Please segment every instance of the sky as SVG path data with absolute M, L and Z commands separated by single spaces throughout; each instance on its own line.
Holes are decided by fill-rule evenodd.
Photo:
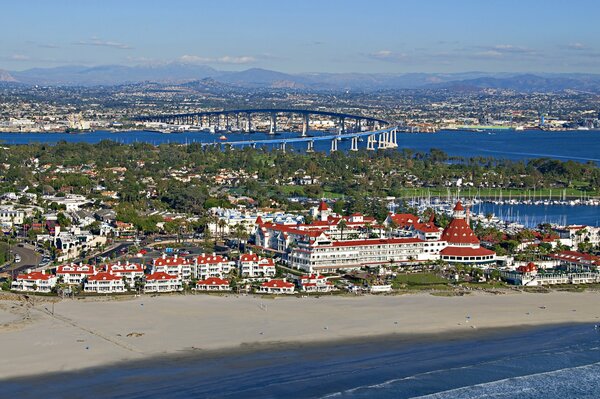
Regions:
M 257 67 L 290 73 L 313 72 L 334 72 L 388 73 L 427 72 L 444 73 L 473 71 L 496 72 L 577 72 L 600 73 L 600 0 L 557 1 L 553 0 L 446 0 L 195 0 L 8 0 L 3 2 L 0 29 L 0 69 L 15 71 L 39 67 L 53 67 L 67 65 L 159 65 L 172 62 L 207 65 L 223 70 L 240 70 Z

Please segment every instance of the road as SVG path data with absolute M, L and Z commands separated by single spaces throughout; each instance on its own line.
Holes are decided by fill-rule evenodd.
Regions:
M 31 245 L 27 244 L 23 244 L 23 247 L 16 245 L 11 246 L 11 253 L 13 256 L 17 254 L 21 257 L 21 261 L 17 263 L 13 263 L 5 268 L 4 270 L 16 274 L 29 268 L 37 268 L 41 259 L 41 255 L 35 251 L 35 247 Z

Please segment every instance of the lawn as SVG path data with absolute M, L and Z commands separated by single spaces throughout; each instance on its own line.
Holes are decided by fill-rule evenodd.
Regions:
M 414 273 L 412 274 L 401 274 L 397 275 L 392 284 L 394 288 L 423 289 L 447 289 L 449 281 L 433 273 Z

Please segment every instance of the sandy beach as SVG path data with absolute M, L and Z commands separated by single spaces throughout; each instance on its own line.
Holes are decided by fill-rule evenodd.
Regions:
M 501 294 L 479 293 L 464 296 L 444 297 L 422 294 L 391 296 L 284 298 L 263 298 L 255 296 L 235 296 L 187 295 L 108 299 L 57 300 L 53 307 L 49 299 L 36 298 L 28 300 L 12 297 L 0 301 L 0 377 L 6 378 L 74 370 L 105 365 L 121 361 L 138 360 L 163 355 L 202 353 L 213 350 L 248 348 L 259 345 L 321 342 L 395 334 L 402 335 L 436 334 L 440 337 L 467 331 L 471 334 L 488 334 L 490 328 L 584 322 L 600 322 L 599 293 L 591 292 L 576 293 L 554 292 L 543 294 L 511 292 Z

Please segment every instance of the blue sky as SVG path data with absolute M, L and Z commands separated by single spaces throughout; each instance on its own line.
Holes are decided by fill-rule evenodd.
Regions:
M 64 65 L 153 64 L 176 62 L 207 64 L 218 69 L 237 70 L 258 67 L 288 72 L 458 72 L 464 71 L 515 72 L 600 72 L 600 0 L 563 1 L 511 0 L 498 1 L 326 0 L 214 0 L 210 1 L 160 0 L 44 0 L 10 0 L 3 3 L 0 30 L 0 69 L 13 70 Z

